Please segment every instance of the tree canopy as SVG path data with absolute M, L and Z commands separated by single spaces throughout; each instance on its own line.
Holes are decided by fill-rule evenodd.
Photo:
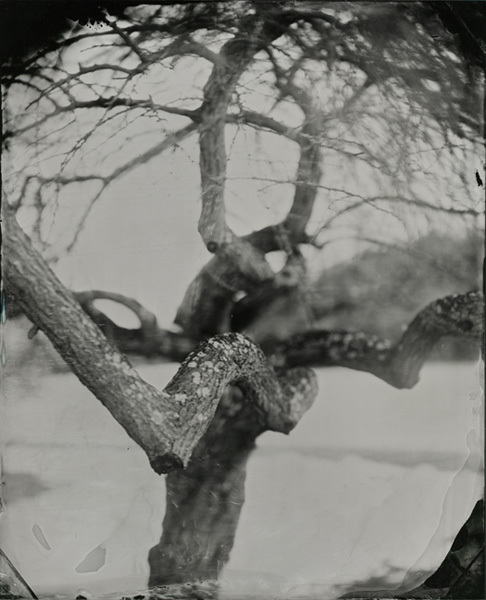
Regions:
M 258 436 L 267 429 L 288 433 L 312 403 L 317 389 L 310 365 L 337 365 L 370 372 L 397 388 L 415 386 L 423 363 L 439 340 L 449 335 L 478 340 L 483 330 L 482 295 L 475 290 L 435 300 L 420 310 L 398 340 L 388 341 L 362 332 L 330 331 L 290 321 L 283 339 L 260 328 L 268 309 L 284 299 L 297 305 L 309 279 L 308 258 L 323 255 L 342 240 L 373 242 L 386 230 L 393 242 L 407 242 L 436 231 L 462 237 L 482 231 L 483 205 L 477 189 L 482 177 L 483 124 L 481 114 L 484 80 L 481 45 L 464 18 L 454 32 L 443 3 L 409 2 L 237 1 L 83 6 L 70 4 L 50 22 L 51 39 L 10 37 L 1 71 L 4 99 L 6 266 L 9 296 L 34 324 L 31 336 L 40 328 L 80 379 L 145 450 L 154 470 L 167 475 L 168 508 L 161 542 L 150 552 L 151 585 L 217 577 L 230 551 L 244 496 L 244 466 Z M 160 328 L 154 315 L 133 298 L 102 290 L 68 292 L 50 269 L 64 254 L 74 252 L 95 207 L 148 163 L 163 167 L 172 154 L 185 157 L 189 170 L 196 161 L 199 180 L 192 199 L 200 209 L 198 229 L 209 258 L 181 297 L 172 331 Z M 120 351 L 183 361 L 177 375 L 162 392 L 143 382 Z M 94 304 L 102 298 L 128 306 L 141 320 L 138 331 L 119 327 Z M 203 514 L 208 504 L 226 525 L 220 536 L 211 538 L 211 518 Z M 259 203 L 272 208 L 264 223 L 250 213 Z M 195 530 L 207 552 L 186 551 Z M 164 179 L 150 190 L 162 203 L 169 185 Z M 277 251 L 281 260 L 277 268 L 270 258 Z

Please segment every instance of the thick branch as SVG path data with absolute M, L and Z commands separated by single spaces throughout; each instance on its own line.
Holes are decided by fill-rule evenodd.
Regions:
M 299 251 L 295 251 L 288 256 L 285 266 L 279 272 L 275 281 L 265 286 L 261 286 L 252 293 L 248 294 L 240 300 L 233 304 L 231 311 L 231 330 L 243 333 L 258 344 L 267 355 L 277 343 L 286 339 L 293 335 L 307 330 L 311 321 L 311 315 L 306 301 L 307 277 L 306 262 Z
M 83 308 L 92 305 L 93 301 L 98 300 L 109 300 L 123 305 L 135 313 L 139 319 L 141 324 L 141 329 L 146 335 L 150 335 L 157 326 L 157 320 L 154 314 L 148 310 L 135 299 L 116 293 L 97 290 L 90 290 L 92 291 L 78 292 L 74 293 L 74 295 Z
M 256 13 L 243 19 L 238 33 L 223 45 L 204 89 L 204 99 L 200 109 L 200 164 L 202 195 L 202 210 L 199 222 L 199 231 L 208 249 L 213 253 L 222 243 L 230 243 L 234 237 L 225 220 L 224 191 L 226 173 L 225 126 L 229 106 L 236 86 L 241 76 L 259 50 L 282 34 L 288 21 L 285 17 L 275 19 L 266 12 L 273 9 L 260 6 Z
M 197 340 L 176 332 L 160 328 L 154 315 L 134 299 L 115 293 L 94 290 L 92 291 L 74 293 L 74 296 L 88 316 L 95 322 L 107 338 L 124 354 L 148 357 L 160 357 L 170 360 L 180 362 L 197 346 Z M 93 304 L 96 299 L 105 299 L 122 304 L 134 312 L 140 320 L 141 327 L 134 329 L 124 328 L 115 323 Z
M 206 337 L 228 330 L 227 323 L 229 316 L 228 312 L 235 294 L 239 291 L 250 291 L 273 280 L 274 274 L 270 266 L 261 252 L 246 241 L 235 238 L 231 244 L 222 244 L 217 253 L 201 270 L 189 286 L 185 294 L 176 316 L 175 322 L 182 327 L 190 336 Z
M 206 337 L 228 330 L 230 313 L 236 292 L 252 293 L 256 290 L 270 287 L 275 289 L 281 286 L 289 287 L 288 281 L 274 275 L 264 256 L 265 253 L 283 249 L 289 252 L 301 243 L 309 243 L 310 239 L 305 232 L 305 226 L 310 215 L 316 193 L 312 193 L 305 198 L 300 197 L 294 202 L 293 209 L 281 224 L 267 227 L 252 233 L 241 239 L 235 238 L 233 243 L 221 246 L 217 253 L 201 270 L 189 286 L 178 310 L 175 321 L 191 336 Z M 311 168 L 317 175 L 320 169 L 314 162 Z
M 9 290 L 29 319 L 43 331 L 79 379 L 100 400 L 127 432 L 145 451 L 155 472 L 162 473 L 186 465 L 195 446 L 210 424 L 224 390 L 228 384 L 234 383 L 243 389 L 265 421 L 267 428 L 288 433 L 312 402 L 317 391 L 314 373 L 305 369 L 294 369 L 277 376 L 261 351 L 243 335 L 229 334 L 204 343 L 188 357 L 164 391 L 160 392 L 142 380 L 126 359 L 108 342 L 99 329 L 86 315 L 32 246 L 29 239 L 22 231 L 8 208 L 4 212 L 6 225 L 4 229 L 4 260 Z
M 484 333 L 483 296 L 478 292 L 470 292 L 465 294 L 448 296 L 433 302 L 417 314 L 397 343 L 392 346 L 390 342 L 361 332 L 315 330 L 294 336 L 278 346 L 271 359 L 274 364 L 285 367 L 300 365 L 315 366 L 342 366 L 372 373 L 396 388 L 411 388 L 418 382 L 420 370 L 436 344 L 440 339 L 447 336 L 464 337 L 479 341 Z
M 283 25 L 267 18 L 266 8 L 259 8 L 256 15 L 243 19 L 241 34 L 237 34 L 222 47 L 204 89 L 204 100 L 198 111 L 200 139 L 200 161 L 202 208 L 198 229 L 209 251 L 216 254 L 215 258 L 202 270 L 188 288 L 177 314 L 176 322 L 193 335 L 210 335 L 222 330 L 232 298 L 236 292 L 252 290 L 255 286 L 272 280 L 273 273 L 263 254 L 244 239 L 238 239 L 226 224 L 224 198 L 226 170 L 225 125 L 228 119 L 227 111 L 235 88 L 241 75 L 261 47 L 282 33 Z M 200 315 L 206 315 L 203 323 Z
M 202 210 L 199 222 L 199 231 L 208 248 L 212 252 L 223 243 L 229 243 L 234 237 L 225 222 L 224 191 L 227 161 L 224 136 L 227 110 L 235 87 L 241 75 L 251 61 L 256 50 L 257 35 L 249 35 L 244 39 L 233 38 L 224 45 L 220 53 L 220 60 L 216 63 L 204 88 L 204 100 L 200 109 L 200 163 L 202 202 Z M 260 21 L 258 28 L 262 27 Z
M 313 243 L 312 237 L 306 234 L 305 229 L 297 232 L 292 228 L 292 220 L 288 215 L 281 223 L 265 227 L 259 230 L 254 231 L 243 238 L 264 253 L 281 250 L 289 246 L 294 248 L 300 244 L 304 244 Z
M 255 445 L 255 439 L 264 432 L 255 412 L 251 412 L 242 393 L 231 387 L 224 395 L 213 420 L 206 433 L 196 447 L 186 470 L 171 472 L 166 478 L 167 497 L 162 536 L 159 543 L 151 549 L 149 554 L 150 572 L 149 586 L 203 580 L 217 580 L 222 569 L 228 561 L 245 496 L 246 463 Z

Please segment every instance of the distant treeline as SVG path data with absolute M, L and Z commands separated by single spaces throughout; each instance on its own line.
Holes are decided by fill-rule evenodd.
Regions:
M 406 246 L 377 246 L 377 250 L 366 251 L 349 262 L 337 265 L 323 273 L 315 283 L 311 296 L 312 310 L 317 326 L 328 329 L 341 328 L 365 331 L 394 340 L 400 337 L 403 327 L 408 324 L 418 311 L 433 300 L 449 294 L 459 293 L 482 288 L 484 241 L 482 234 L 473 233 L 465 239 L 456 239 L 433 233 Z M 446 359 L 467 359 L 477 356 L 477 350 L 466 341 L 451 340 L 445 342 L 437 349 L 436 356 Z

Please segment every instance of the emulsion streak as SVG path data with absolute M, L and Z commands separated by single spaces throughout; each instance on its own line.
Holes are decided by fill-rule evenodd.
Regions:
M 35 537 L 37 540 L 45 550 L 51 550 L 51 548 L 45 537 L 45 536 L 39 525 L 35 524 L 34 524 L 32 528 L 33 533 Z

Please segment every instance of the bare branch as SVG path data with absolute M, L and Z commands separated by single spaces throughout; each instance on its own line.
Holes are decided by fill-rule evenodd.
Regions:
M 359 205 L 379 203 L 382 202 L 398 202 L 415 206 L 427 210 L 465 217 L 477 217 L 483 215 L 484 211 L 468 208 L 457 208 L 453 206 L 447 207 L 430 203 L 415 197 L 395 194 L 386 195 L 364 196 L 354 192 L 349 192 L 341 188 L 337 188 L 323 184 L 309 182 L 305 180 L 278 179 L 267 177 L 255 177 L 250 178 L 253 180 L 279 184 L 297 184 L 306 185 L 318 189 L 322 189 L 329 192 L 338 192 L 343 194 L 349 199 L 355 198 L 359 200 Z M 254 234 L 249 234 L 249 237 Z
M 56 109 L 45 115 L 33 123 L 9 132 L 9 135 L 17 135 L 22 134 L 29 130 L 39 127 L 53 118 L 61 114 L 83 109 L 101 108 L 112 109 L 120 107 L 133 108 L 146 108 L 155 111 L 159 111 L 187 117 L 197 121 L 198 115 L 197 111 L 182 108 L 174 106 L 156 104 L 150 99 L 142 99 L 124 98 L 119 96 L 105 97 L 101 96 L 93 100 L 86 101 L 76 100 L 67 105 L 61 106 L 57 105 Z
M 273 364 L 280 366 L 294 366 L 298 365 L 317 366 L 342 366 L 371 373 L 397 388 L 411 388 L 418 382 L 420 369 L 439 340 L 445 336 L 464 337 L 479 342 L 484 334 L 484 303 L 482 294 L 478 292 L 470 292 L 465 294 L 448 296 L 433 302 L 418 313 L 397 343 L 393 346 L 389 341 L 361 332 L 315 330 L 294 336 L 279 345 L 271 358 Z
M 240 113 L 235 115 L 229 114 L 226 118 L 226 122 L 231 123 L 242 123 L 253 126 L 276 133 L 300 144 L 304 139 L 303 135 L 299 132 L 297 128 L 291 128 L 268 116 L 254 111 L 243 111 Z
M 312 116 L 304 122 L 303 129 L 303 133 L 306 137 L 306 141 L 301 146 L 301 153 L 297 169 L 294 196 L 291 208 L 284 222 L 285 229 L 292 231 L 295 236 L 303 235 L 311 215 L 322 173 L 321 168 L 322 154 L 320 149 L 318 132 Z
M 210 336 L 228 329 L 229 317 L 229 309 L 237 292 L 253 290 L 259 286 L 273 280 L 274 274 L 270 266 L 265 259 L 263 253 L 246 241 L 236 237 L 231 244 L 222 244 L 217 253 L 201 270 L 188 287 L 177 313 L 175 322 L 192 335 L 200 337 Z M 200 319 L 203 313 L 205 319 Z
M 92 304 L 94 300 L 109 300 L 123 305 L 135 313 L 139 319 L 141 324 L 141 330 L 147 334 L 150 335 L 157 326 L 157 320 L 155 315 L 134 299 L 117 293 L 95 290 L 91 290 L 89 291 L 73 293 L 75 297 L 81 305 Z
M 124 354 L 148 357 L 156 357 L 179 362 L 186 358 L 189 353 L 194 350 L 199 341 L 178 332 L 161 329 L 158 325 L 155 315 L 149 311 L 134 299 L 115 293 L 96 290 L 82 292 L 74 292 L 74 296 L 88 316 L 96 323 L 106 337 Z M 133 311 L 141 321 L 141 327 L 137 329 L 128 329 L 120 326 L 115 323 L 94 305 L 94 301 L 99 299 L 109 300 L 119 303 Z
M 199 132 L 202 208 L 198 229 L 209 251 L 216 254 L 215 258 L 201 271 L 188 288 L 177 314 L 176 322 L 188 331 L 210 335 L 221 328 L 228 318 L 227 310 L 235 293 L 242 290 L 247 291 L 262 283 L 273 279 L 273 273 L 263 254 L 245 240 L 237 238 L 226 223 L 224 197 L 226 170 L 225 127 L 228 117 L 228 110 L 234 90 L 241 76 L 258 50 L 281 34 L 285 25 L 266 18 L 266 8 L 262 7 L 258 14 L 244 19 L 241 25 L 241 33 L 234 36 L 224 44 L 204 88 L 204 99 L 199 111 Z M 203 323 L 200 317 L 201 313 L 206 315 Z
M 111 71 L 117 73 L 121 73 L 131 77 L 141 73 L 144 69 L 144 65 L 140 65 L 132 68 L 125 67 L 119 64 L 104 63 L 98 63 L 93 65 L 84 67 L 79 66 L 78 71 L 73 73 L 70 73 L 62 79 L 53 82 L 50 87 L 44 91 L 44 95 L 48 96 L 53 91 L 56 89 L 61 89 L 65 92 L 68 88 L 68 84 L 82 76 L 95 73 L 101 71 Z
M 139 59 L 141 63 L 147 63 L 147 58 L 138 45 L 130 38 L 130 34 L 125 31 L 117 25 L 116 20 L 109 21 L 107 18 L 105 21 L 113 30 L 117 34 L 118 34 L 125 43 L 133 52 Z

